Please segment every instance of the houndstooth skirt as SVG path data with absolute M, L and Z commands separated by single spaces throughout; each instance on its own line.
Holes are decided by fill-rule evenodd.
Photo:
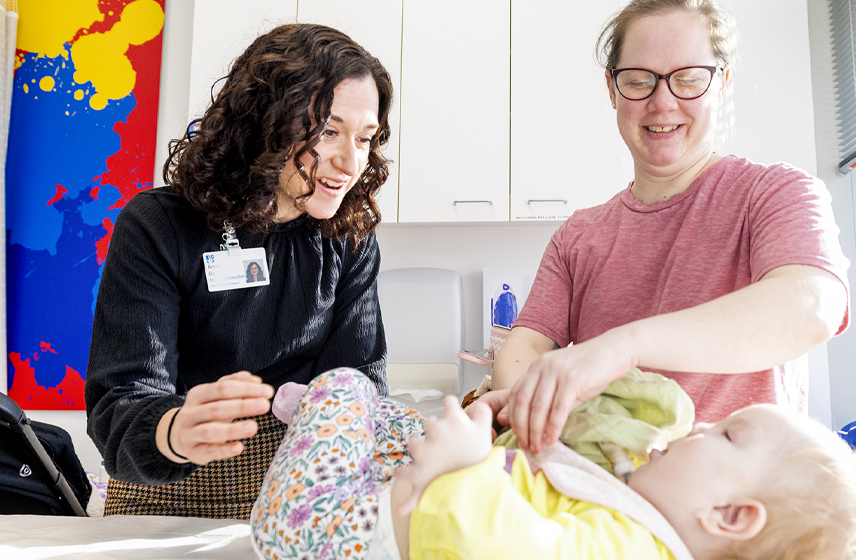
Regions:
M 140 485 L 109 479 L 104 515 L 154 515 L 230 519 L 248 519 L 252 508 L 258 496 L 266 472 L 285 434 L 286 425 L 269 413 L 256 419 L 260 430 L 251 438 L 244 441 L 245 449 L 239 456 L 201 466 L 188 478 L 172 484 L 156 486 Z

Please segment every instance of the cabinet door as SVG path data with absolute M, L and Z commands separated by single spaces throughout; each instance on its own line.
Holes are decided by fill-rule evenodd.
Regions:
M 384 222 L 393 222 L 397 221 L 398 205 L 399 114 L 399 98 L 401 87 L 401 54 L 402 0 L 368 0 L 357 2 L 350 0 L 300 0 L 297 14 L 298 22 L 323 24 L 344 32 L 380 60 L 390 74 L 394 90 L 393 103 L 389 118 L 392 135 L 385 151 L 386 157 L 391 160 L 389 178 L 380 191 L 377 202 Z
M 601 0 L 597 2 L 557 2 L 553 0 L 515 0 L 512 5 L 511 168 L 511 221 L 565 219 L 575 210 L 603 203 L 626 186 L 633 176 L 632 159 L 619 134 L 607 91 L 604 70 L 597 64 L 594 53 L 598 34 L 610 16 L 623 6 L 624 0 Z
M 188 107 L 188 120 L 200 117 L 211 103 L 212 95 L 222 86 L 222 82 L 215 84 L 219 79 L 226 76 L 233 61 L 260 35 L 279 25 L 295 22 L 298 0 L 242 0 L 239 4 L 231 0 L 199 0 L 194 3 L 193 30 Z
M 399 178 L 399 222 L 507 221 L 509 184 L 510 0 L 406 0 L 403 10 L 402 46 L 401 131 Z

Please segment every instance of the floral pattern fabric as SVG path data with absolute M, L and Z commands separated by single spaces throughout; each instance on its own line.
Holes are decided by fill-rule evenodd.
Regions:
M 267 473 L 251 516 L 252 540 L 259 557 L 268 559 L 303 558 L 359 559 L 366 557 L 379 512 L 378 495 L 391 483 L 394 469 L 411 463 L 405 444 L 410 437 L 424 437 L 423 418 L 416 410 L 409 409 L 390 399 L 377 396 L 374 384 L 361 372 L 348 368 L 340 368 L 326 373 L 312 381 L 292 414 L 288 429 Z

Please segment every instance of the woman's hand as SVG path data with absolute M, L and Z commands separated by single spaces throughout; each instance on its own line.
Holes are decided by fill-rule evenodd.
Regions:
M 610 382 L 625 375 L 634 364 L 622 350 L 624 345 L 610 331 L 600 336 L 585 342 L 545 353 L 534 361 L 525 375 L 516 382 L 510 392 L 507 409 L 507 417 L 514 432 L 518 437 L 520 447 L 536 454 L 544 447 L 557 441 L 571 411 L 582 403 L 600 394 Z
M 261 378 L 244 371 L 221 377 L 214 383 L 202 384 L 191 388 L 182 407 L 168 411 L 161 419 L 158 425 L 156 438 L 158 449 L 171 460 L 178 463 L 192 462 L 200 465 L 238 455 L 243 451 L 243 445 L 239 440 L 253 436 L 259 427 L 254 420 L 232 421 L 237 418 L 257 416 L 265 413 L 269 410 L 274 391 L 270 385 L 262 383 Z M 186 461 L 176 455 L 185 456 Z M 169 431 L 170 421 L 173 427 Z
M 489 407 L 477 401 L 468 408 L 469 415 L 463 411 L 454 396 L 448 395 L 444 398 L 445 416 L 442 420 L 432 416 L 426 419 L 424 426 L 426 436 L 424 440 L 412 438 L 407 443 L 408 451 L 413 461 L 411 465 L 397 469 L 394 476 L 398 480 L 406 480 L 412 488 L 407 498 L 395 507 L 395 513 L 400 516 L 405 516 L 416 508 L 425 489 L 434 479 L 444 474 L 471 466 L 482 461 L 490 454 L 491 447 L 490 438 L 491 412 Z

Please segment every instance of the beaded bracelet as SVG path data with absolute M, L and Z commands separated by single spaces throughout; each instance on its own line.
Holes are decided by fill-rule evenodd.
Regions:
M 172 417 L 169 424 L 168 428 L 167 437 L 167 441 L 168 447 L 171 453 L 177 457 L 185 461 L 190 461 L 187 457 L 177 453 L 174 449 L 171 443 L 171 431 L 176 417 L 178 413 L 177 411 Z

